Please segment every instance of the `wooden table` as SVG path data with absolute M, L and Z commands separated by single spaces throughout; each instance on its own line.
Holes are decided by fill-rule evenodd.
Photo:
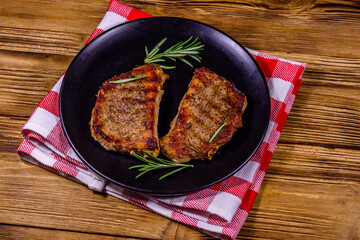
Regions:
M 189 18 L 209 24 L 227 33 L 249 48 L 296 61 L 306 62 L 308 66 L 303 77 L 303 82 L 281 136 L 262 186 L 238 239 L 360 239 L 360 2 L 355 0 L 243 0 L 221 1 L 125 0 L 124 3 L 157 16 L 173 16 Z M 0 239 L 209 239 L 206 235 L 115 198 L 92 192 L 84 186 L 22 161 L 15 151 L 22 140 L 20 130 L 36 106 L 66 69 L 72 59 L 83 45 L 102 18 L 107 8 L 108 0 L 89 1 L 85 0 L 2 0 L 0 6 L 0 226 Z

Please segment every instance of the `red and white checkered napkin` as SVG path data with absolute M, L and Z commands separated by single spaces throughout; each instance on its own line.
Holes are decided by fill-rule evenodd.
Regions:
M 106 181 L 88 169 L 85 165 L 76 155 L 64 135 L 59 118 L 59 91 L 63 76 L 59 80 L 53 88 L 39 104 L 30 118 L 23 128 L 22 133 L 25 139 L 18 149 L 21 158 L 55 173 L 87 185 L 91 189 L 104 192 L 189 226 L 214 237 L 222 239 L 235 239 L 249 212 L 263 179 L 282 129 L 292 106 L 301 83 L 301 77 L 304 71 L 306 64 L 281 59 L 255 51 L 249 50 L 261 68 L 266 78 L 270 92 L 271 100 L 271 116 L 269 128 L 259 149 L 249 162 L 239 171 L 226 180 L 212 187 L 187 195 L 175 197 L 155 197 L 127 190 Z M 124 22 L 143 17 L 150 17 L 150 15 L 116 1 L 111 0 L 109 7 L 103 19 L 88 41 L 109 28 Z

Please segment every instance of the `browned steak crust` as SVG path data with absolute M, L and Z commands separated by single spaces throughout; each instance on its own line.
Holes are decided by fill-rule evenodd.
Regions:
M 220 147 L 228 142 L 238 128 L 242 127 L 242 115 L 247 105 L 246 96 L 241 92 L 234 85 L 224 78 L 205 68 L 199 68 L 195 70 L 193 78 L 189 84 L 188 89 L 181 102 L 176 116 L 171 124 L 169 133 L 160 139 L 161 150 L 164 155 L 178 162 L 186 162 L 192 159 L 211 159 L 218 149 Z M 213 141 L 209 143 L 210 139 L 214 134 L 224 123 L 226 124 L 216 136 Z
M 142 154 L 142 151 L 145 150 L 157 156 L 159 153 L 159 142 L 157 129 L 159 106 L 163 92 L 162 88 L 164 83 L 168 77 L 159 66 L 155 65 L 146 64 L 138 66 L 129 72 L 117 75 L 104 82 L 98 91 L 96 103 L 93 109 L 90 124 L 91 134 L 95 140 L 99 142 L 106 150 L 129 154 L 132 151 Z M 146 75 L 146 77 L 141 79 L 125 83 L 115 84 L 109 82 L 115 80 L 142 76 Z

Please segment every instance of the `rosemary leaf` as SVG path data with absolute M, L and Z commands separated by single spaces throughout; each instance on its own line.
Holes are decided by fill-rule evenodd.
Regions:
M 193 65 L 188 61 L 184 58 L 179 58 L 179 59 L 191 67 L 193 67 Z
M 152 154 L 148 152 L 145 150 L 143 150 L 144 153 L 152 159 L 161 163 L 167 164 L 171 163 L 170 164 L 174 163 L 174 162 L 160 158 L 156 157 Z
M 159 180 L 165 179 L 164 178 L 169 176 L 186 168 L 190 166 L 184 166 L 180 168 L 178 168 L 160 177 Z
M 163 38 L 150 52 L 147 56 L 146 58 L 150 58 L 156 54 L 160 49 L 160 47 L 167 39 L 168 38 Z
M 153 63 L 160 62 L 164 62 L 167 60 L 163 59 L 156 59 L 151 62 Z
M 226 124 L 227 123 L 225 123 L 221 125 L 213 135 L 210 139 L 209 142 L 210 144 L 212 142 L 221 130 Z
M 191 46 L 188 46 L 189 48 L 195 48 L 196 47 L 196 48 L 203 48 L 203 45 L 200 45 L 201 44 L 201 42 L 197 42 L 197 43 L 191 45 Z M 200 45 L 200 46 L 199 45 Z
M 184 45 L 188 43 L 193 37 L 194 36 L 190 36 L 186 41 L 181 44 L 182 45 Z M 195 42 L 198 38 L 198 37 L 195 39 Z
M 176 67 L 175 66 L 171 66 L 159 65 L 161 68 L 171 70 L 171 69 L 175 69 Z
M 150 58 L 157 53 L 160 49 L 156 47 L 154 48 L 153 48 L 151 52 L 147 55 L 147 58 Z
M 201 61 L 202 60 L 200 56 L 192 55 L 190 55 L 188 56 L 194 59 L 200 63 Z
M 189 144 L 185 143 L 187 147 L 188 147 L 192 150 L 198 153 L 203 154 L 202 152 Z
M 140 168 L 148 166 L 149 165 L 136 165 L 132 166 L 128 168 L 129 170 L 137 168 Z
M 170 52 L 172 50 L 176 49 L 181 48 L 181 46 L 183 42 L 184 41 L 181 41 L 176 44 L 170 47 L 163 52 L 165 53 Z
M 143 175 L 144 174 L 152 170 L 150 168 L 149 170 L 143 171 L 135 177 L 136 179 Z
M 158 43 L 157 47 L 158 46 L 159 49 L 160 47 L 167 39 L 168 38 L 164 38 Z
M 153 161 L 151 161 L 139 155 L 134 152 L 133 152 L 130 154 L 136 157 L 136 158 L 146 163 L 150 164 L 154 164 Z
M 109 82 L 115 84 L 116 84 L 129 82 L 144 78 L 147 76 L 145 74 L 144 76 L 129 78 L 122 79 L 111 81 Z
M 183 55 L 192 54 L 199 54 L 199 52 L 197 51 L 183 50 L 178 51 L 179 54 L 185 54 Z
M 186 56 L 186 54 L 180 53 L 170 53 L 172 54 L 167 54 L 166 57 L 170 57 L 177 58 Z

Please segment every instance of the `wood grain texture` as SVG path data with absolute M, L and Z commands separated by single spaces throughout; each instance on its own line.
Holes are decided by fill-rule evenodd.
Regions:
M 80 239 L 95 240 L 101 239 L 106 240 L 135 240 L 140 238 L 133 238 L 113 236 L 109 235 L 97 234 L 86 233 L 76 232 L 71 232 L 71 234 L 67 231 L 60 230 L 39 228 L 9 225 L 0 225 L 0 239 L 5 240 L 26 240 L 30 239 L 43 240 L 55 239 L 68 240 L 76 240 Z
M 284 128 L 262 186 L 247 220 L 237 239 L 360 239 L 360 37 L 360 2 L 356 0 L 232 0 L 225 1 L 177 0 L 125 0 L 124 3 L 156 16 L 175 16 L 193 19 L 212 25 L 227 33 L 246 47 L 288 59 L 308 63 L 301 87 Z M 19 131 L 36 106 L 66 70 L 70 63 L 102 18 L 108 6 L 108 1 L 66 0 L 62 1 L 52 0 L 2 0 L 0 8 L 0 234 L 0 239 L 210 239 L 206 235 L 110 196 L 94 193 L 85 187 L 22 161 L 16 154 L 16 149 L 23 139 Z

